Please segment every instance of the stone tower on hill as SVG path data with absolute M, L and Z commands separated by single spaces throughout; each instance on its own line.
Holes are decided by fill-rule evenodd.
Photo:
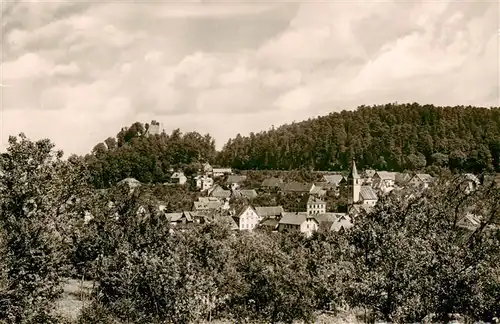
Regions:
M 155 120 L 152 120 L 147 131 L 147 134 L 150 135 L 158 135 L 160 132 L 160 123 Z

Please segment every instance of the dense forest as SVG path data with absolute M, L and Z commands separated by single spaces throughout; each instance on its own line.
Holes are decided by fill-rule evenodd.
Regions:
M 453 170 L 463 170 L 478 173 L 484 171 L 500 170 L 500 108 L 491 109 L 471 107 L 440 107 L 415 104 L 391 104 L 370 107 L 362 106 L 354 111 L 344 111 L 309 120 L 246 136 L 237 135 L 234 139 L 229 140 L 217 157 L 219 164 L 231 166 L 237 169 L 291 169 L 346 170 L 354 156 L 360 169 L 373 168 L 381 170 L 416 170 L 431 167 L 449 168 Z

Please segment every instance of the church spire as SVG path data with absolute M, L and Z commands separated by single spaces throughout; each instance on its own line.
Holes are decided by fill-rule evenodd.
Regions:
M 349 176 L 350 178 L 355 179 L 359 179 L 360 177 L 358 173 L 354 157 L 352 160 L 352 167 L 351 172 Z

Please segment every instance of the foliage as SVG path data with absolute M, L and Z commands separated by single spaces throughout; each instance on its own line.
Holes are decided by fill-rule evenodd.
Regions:
M 168 181 L 170 176 L 170 168 L 185 170 L 188 176 L 192 174 L 200 167 L 200 162 L 212 161 L 215 155 L 215 142 L 209 134 L 203 136 L 196 132 L 190 132 L 183 134 L 177 129 L 169 135 L 164 132 L 157 135 L 149 135 L 146 131 L 149 125 L 136 122 L 129 127 L 125 127 L 113 138 L 108 138 L 102 143 L 97 144 L 92 151 L 85 158 L 92 171 L 94 185 L 101 188 L 106 188 L 130 176 L 144 183 L 162 183 Z
M 37 323 L 55 321 L 51 314 L 53 301 L 61 294 L 60 284 L 66 269 L 65 264 L 67 246 L 72 243 L 68 240 L 74 222 L 81 216 L 80 197 L 85 197 L 85 167 L 78 158 L 72 157 L 66 161 L 61 161 L 62 151 L 53 151 L 54 145 L 48 140 L 30 141 L 24 134 L 20 134 L 19 138 L 10 136 L 7 153 L 2 154 L 0 162 L 0 226 L 2 237 L 4 268 L 4 284 L 0 289 L 0 319 L 12 322 Z
M 353 156 L 357 159 L 358 167 L 401 171 L 406 169 L 417 170 L 434 163 L 444 166 L 446 161 L 445 155 L 449 157 L 449 167 L 455 170 L 465 170 L 473 172 L 492 170 L 500 171 L 500 108 L 487 109 L 472 107 L 439 107 L 414 103 L 412 104 L 391 104 L 370 107 L 362 106 L 355 111 L 344 111 L 313 119 L 276 128 L 247 136 L 238 135 L 227 142 L 218 156 L 218 163 L 240 169 L 259 170 L 268 169 L 285 170 L 298 169 L 311 170 L 348 170 Z
M 500 257 L 498 228 L 490 226 L 498 222 L 500 211 L 500 198 L 498 189 L 487 187 L 472 193 L 464 193 L 461 177 L 439 183 L 434 190 L 429 190 L 422 193 L 410 193 L 395 195 L 382 201 L 372 213 L 360 217 L 349 234 L 350 243 L 354 248 L 352 258 L 356 276 L 350 289 L 351 305 L 366 307 L 384 320 L 394 322 L 420 322 L 428 314 L 435 314 L 442 319 L 447 319 L 448 314 L 459 313 L 474 319 L 489 319 L 497 304 L 491 298 L 491 279 L 497 270 Z M 460 225 L 466 215 L 472 214 L 481 219 L 480 226 L 471 230 L 463 229 Z

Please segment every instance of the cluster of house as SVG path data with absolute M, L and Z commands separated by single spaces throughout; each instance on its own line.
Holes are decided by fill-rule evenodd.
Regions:
M 278 178 L 268 178 L 262 182 L 259 191 L 267 192 L 298 193 L 307 198 L 307 202 L 303 211 L 285 211 L 282 206 L 259 206 L 245 205 L 236 210 L 230 204 L 230 198 L 245 198 L 249 201 L 259 195 L 255 189 L 242 189 L 242 185 L 247 179 L 245 175 L 235 175 L 230 168 L 213 168 L 208 164 L 204 164 L 202 172 L 193 179 L 196 186 L 199 190 L 207 193 L 206 197 L 200 197 L 194 203 L 191 211 L 172 213 L 165 213 L 172 225 L 192 223 L 200 223 L 221 221 L 229 223 L 233 230 L 250 231 L 260 228 L 283 232 L 296 231 L 309 235 L 318 230 L 337 231 L 351 227 L 353 219 L 363 211 L 370 212 L 377 203 L 380 197 L 389 193 L 393 190 L 410 186 L 422 189 L 427 188 L 435 179 L 428 174 L 417 173 L 413 174 L 383 171 L 367 170 L 359 174 L 354 160 L 348 177 L 341 174 L 327 174 L 323 176 L 323 181 L 316 183 L 286 182 Z M 342 194 L 347 196 L 348 206 L 347 213 L 327 212 L 327 205 L 323 198 L 329 191 L 338 196 Z M 471 174 L 465 174 L 467 186 L 466 190 L 474 190 L 480 183 L 479 179 Z M 181 172 L 175 172 L 172 177 L 176 183 L 185 184 L 189 179 Z M 222 176 L 226 178 L 224 186 L 216 184 L 214 179 Z M 138 182 L 128 179 L 129 185 L 137 186 Z
M 311 196 L 307 203 L 307 212 L 288 212 L 284 210 L 282 206 L 258 206 L 246 205 L 235 211 L 229 205 L 228 201 L 223 200 L 213 197 L 200 197 L 198 201 L 194 202 L 194 207 L 192 211 L 186 211 L 178 213 L 166 213 L 165 215 L 170 221 L 171 225 L 175 225 L 193 223 L 224 222 L 228 223 L 233 230 L 246 231 L 252 231 L 258 228 L 264 228 L 272 231 L 289 232 L 294 231 L 304 233 L 309 236 L 314 232 L 319 230 L 330 231 L 338 231 L 344 228 L 349 228 L 352 224 L 350 216 L 345 213 L 332 213 L 326 212 L 326 203 L 318 199 Z

